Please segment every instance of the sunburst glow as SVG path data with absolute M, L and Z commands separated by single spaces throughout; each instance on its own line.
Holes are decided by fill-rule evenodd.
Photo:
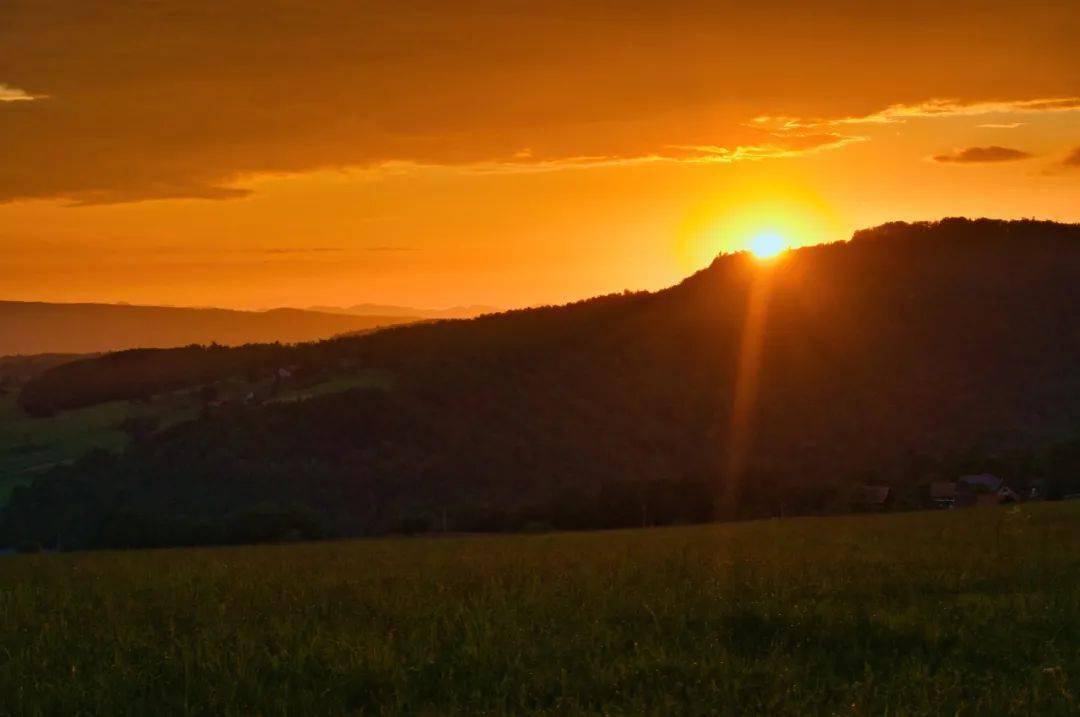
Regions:
M 798 183 L 773 182 L 768 184 L 750 184 L 724 187 L 724 191 L 701 203 L 686 219 L 680 228 L 679 243 L 685 270 L 692 271 L 709 264 L 720 254 L 747 251 L 764 261 L 787 250 L 803 246 L 832 242 L 850 236 L 851 228 L 842 222 L 830 204 L 806 186 Z
M 771 259 L 787 249 L 790 244 L 784 237 L 777 233 L 773 232 L 766 232 L 757 235 L 751 239 L 748 248 L 751 253 L 759 259 Z

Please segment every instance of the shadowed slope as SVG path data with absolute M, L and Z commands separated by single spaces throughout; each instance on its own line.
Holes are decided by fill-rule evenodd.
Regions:
M 743 255 L 719 257 L 713 265 L 667 291 L 606 297 L 564 307 L 514 312 L 467 321 L 406 327 L 293 349 L 298 359 L 384 370 L 395 376 L 394 389 L 341 393 L 294 405 L 239 408 L 178 427 L 140 445 L 121 461 L 98 459 L 57 475 L 13 500 L 9 517 L 26 531 L 45 505 L 64 504 L 81 516 L 77 533 L 91 543 L 139 542 L 108 536 L 110 516 L 140 516 L 150 522 L 184 516 L 218 520 L 257 505 L 302 506 L 320 518 L 322 529 L 349 534 L 385 531 L 414 515 L 424 525 L 478 526 L 475 515 L 530 515 L 572 526 L 648 523 L 827 509 L 843 482 L 866 471 L 895 486 L 929 479 L 928 467 L 958 455 L 1031 451 L 1072 435 L 1080 412 L 1080 324 L 1080 227 L 1045 223 L 952 220 L 928 225 L 889 225 L 857 234 L 852 242 L 801 249 L 765 265 Z M 744 360 L 751 296 L 767 281 L 768 304 L 759 312 L 752 362 Z M 754 388 L 737 400 L 749 364 L 754 370 Z

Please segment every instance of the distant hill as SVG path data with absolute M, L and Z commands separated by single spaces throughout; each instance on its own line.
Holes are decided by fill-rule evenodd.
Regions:
M 0 355 L 52 353 L 93 353 L 140 347 L 145 348 L 217 343 L 223 345 L 276 342 L 290 343 L 320 339 L 343 333 L 361 331 L 415 320 L 420 317 L 373 314 L 358 316 L 291 309 L 278 309 L 259 312 L 205 308 L 184 308 L 106 304 L 77 304 L 0 301 Z
M 428 319 L 450 319 L 473 318 L 481 315 L 496 313 L 501 310 L 496 307 L 480 305 L 457 306 L 441 309 L 424 309 L 404 306 L 364 303 L 346 307 L 318 306 L 309 307 L 309 310 L 323 313 L 342 314 L 365 316 L 395 316 Z
M 899 505 L 917 506 L 929 483 L 965 472 L 995 472 L 1021 488 L 1036 479 L 1080 482 L 1080 225 L 955 219 L 936 223 L 890 224 L 857 233 L 850 242 L 803 248 L 764 264 L 745 254 L 720 256 L 712 265 L 666 291 L 617 294 L 564 306 L 510 312 L 464 321 L 428 323 L 278 350 L 238 354 L 231 370 L 255 376 L 289 364 L 316 382 L 347 372 L 377 372 L 385 382 L 289 403 L 277 401 L 228 405 L 144 438 L 120 458 L 97 454 L 15 491 L 4 518 L 9 540 L 64 541 L 69 545 L 146 545 L 253 540 L 285 535 L 376 534 L 388 531 L 507 529 L 538 522 L 563 527 L 602 527 L 843 510 L 852 488 L 868 483 L 894 487 Z M 218 354 L 126 353 L 58 366 L 31 380 L 22 393 L 41 410 L 198 383 L 201 365 L 228 366 Z
M 11 355 L 0 356 L 0 389 L 7 387 L 17 387 L 36 377 L 45 371 L 63 364 L 95 357 L 99 354 L 44 354 Z

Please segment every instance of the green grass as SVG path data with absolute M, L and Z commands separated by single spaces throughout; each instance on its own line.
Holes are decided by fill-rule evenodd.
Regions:
M 390 389 L 392 382 L 390 375 L 386 372 L 373 370 L 364 370 L 356 373 L 328 379 L 300 388 L 290 388 L 271 398 L 266 402 L 292 402 L 304 400 L 318 396 L 341 392 L 357 388 L 375 388 Z
M 366 541 L 231 548 L 0 557 L 0 712 L 14 714 L 682 714 L 1077 714 L 1080 695 L 1080 502 L 873 517 L 806 519 L 620 532 Z
M 94 448 L 117 450 L 125 446 L 129 438 L 118 427 L 131 410 L 126 402 L 116 402 L 60 413 L 50 418 L 30 418 L 17 407 L 14 394 L 0 395 L 0 507 L 5 503 L 13 487 L 31 480 L 39 473 L 54 466 L 74 459 Z
M 130 416 L 155 416 L 160 429 L 194 417 L 198 410 L 197 400 L 190 395 L 177 393 L 158 397 L 149 402 L 138 404 L 125 401 L 111 402 L 85 408 L 60 412 L 50 417 L 36 418 L 26 415 L 17 405 L 15 395 L 9 394 L 0 396 L 0 508 L 5 504 L 15 486 L 32 481 L 36 476 L 55 466 L 70 462 L 93 449 L 120 451 L 129 444 L 130 438 L 120 427 L 124 419 Z

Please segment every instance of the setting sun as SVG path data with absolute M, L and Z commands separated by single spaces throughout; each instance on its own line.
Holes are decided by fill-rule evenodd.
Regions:
M 0 137 L 7 137 L 0 174 L 0 685 L 5 714 L 288 713 L 743 713 L 1076 714 L 1080 693 L 1080 500 L 1080 436 L 1080 0 L 880 3 L 822 0 L 707 3 L 696 0 L 589 1 L 0 0 Z
M 730 185 L 703 200 L 686 218 L 679 231 L 678 244 L 684 269 L 691 271 L 709 264 L 720 254 L 747 251 L 764 260 L 790 249 L 833 241 L 838 237 L 849 237 L 852 230 L 837 213 L 833 206 L 810 186 L 796 181 L 765 183 L 750 182 Z
M 759 234 L 752 239 L 748 247 L 749 251 L 758 259 L 770 259 L 785 251 L 788 247 L 788 242 L 780 235 L 776 233 L 768 232 Z

